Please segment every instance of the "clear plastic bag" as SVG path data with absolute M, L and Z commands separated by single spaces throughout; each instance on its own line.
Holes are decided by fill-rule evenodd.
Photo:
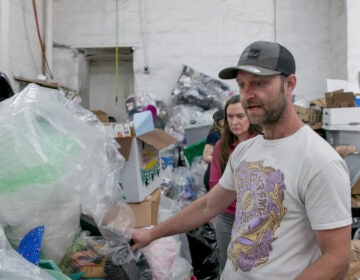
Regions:
M 2 227 L 0 225 L 0 279 L 13 280 L 54 280 L 54 278 L 44 271 L 37 266 L 28 261 L 15 251 L 11 246 L 7 240 L 4 232 Z
M 77 239 L 74 245 L 68 253 L 61 265 L 62 270 L 68 275 L 71 276 L 72 274 L 83 273 L 83 278 L 97 278 L 113 280 L 131 280 L 133 279 L 152 280 L 152 271 L 144 255 L 139 251 L 134 254 L 128 243 L 119 243 L 113 240 L 106 239 L 102 236 L 90 236 L 82 233 Z
M 0 121 L 1 125 L 0 136 L 0 222 L 6 229 L 6 235 L 15 248 L 25 233 L 36 226 L 45 225 L 42 253 L 44 258 L 53 259 L 58 265 L 73 240 L 79 227 L 81 210 L 93 216 L 98 203 L 104 196 L 111 196 L 119 190 L 119 172 L 126 161 L 118 151 L 119 146 L 115 140 L 105 133 L 105 128 L 93 113 L 85 109 L 56 90 L 46 88 L 30 83 L 25 89 L 0 103 Z

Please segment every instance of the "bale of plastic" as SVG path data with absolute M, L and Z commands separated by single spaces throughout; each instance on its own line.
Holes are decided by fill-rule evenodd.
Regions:
M 123 166 L 125 161 L 118 151 L 119 146 L 111 136 L 107 135 L 103 126 L 94 114 L 73 101 L 68 99 L 58 90 L 46 88 L 30 83 L 25 89 L 10 98 L 0 102 L 0 212 L 0 224 L 4 229 L 7 237 L 11 244 L 16 247 L 25 234 L 31 229 L 40 225 L 45 225 L 45 232 L 43 240 L 42 257 L 53 260 L 58 264 L 71 244 L 79 228 L 81 210 L 95 217 L 98 202 L 106 196 L 119 195 L 119 172 Z

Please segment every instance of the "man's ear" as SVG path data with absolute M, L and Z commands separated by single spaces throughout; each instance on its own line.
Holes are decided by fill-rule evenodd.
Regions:
M 294 89 L 296 85 L 297 80 L 295 75 L 293 74 L 292 74 L 287 77 L 287 81 L 286 85 L 287 89 L 291 91 L 291 93 Z

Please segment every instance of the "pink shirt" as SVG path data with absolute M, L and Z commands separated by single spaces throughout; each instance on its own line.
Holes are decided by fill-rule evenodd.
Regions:
M 210 189 L 215 186 L 218 182 L 222 175 L 222 173 L 219 161 L 220 146 L 221 138 L 216 144 L 214 149 L 213 154 L 212 160 L 210 168 L 210 174 L 209 185 Z M 236 204 L 236 200 L 234 200 L 231 205 L 229 205 L 223 212 L 231 214 L 235 215 Z M 230 148 L 230 152 L 231 154 L 236 147 L 238 143 L 233 143 Z M 247 138 L 249 139 L 255 136 L 256 136 L 256 134 L 252 134 Z

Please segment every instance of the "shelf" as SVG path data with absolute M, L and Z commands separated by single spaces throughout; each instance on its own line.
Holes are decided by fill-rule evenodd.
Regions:
M 77 93 L 77 91 L 73 89 L 63 86 L 60 85 L 56 83 L 51 83 L 44 81 L 36 79 L 29 79 L 22 77 L 14 76 L 14 80 L 27 83 L 33 83 L 49 88 L 57 89 L 61 88 L 62 90 L 70 92 Z

